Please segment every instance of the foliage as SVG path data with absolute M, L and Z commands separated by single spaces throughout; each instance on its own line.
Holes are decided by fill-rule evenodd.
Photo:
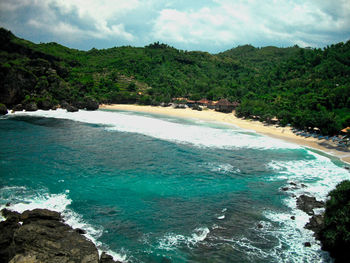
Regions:
M 350 246 L 350 181 L 346 180 L 337 185 L 336 189 L 329 193 L 330 198 L 326 204 L 326 210 L 324 216 L 324 228 L 321 234 L 321 238 L 322 244 L 324 249 L 330 251 L 331 255 L 336 259 L 336 262 L 346 262 L 346 259 L 348 259 L 348 252 L 347 250 Z
M 218 100 L 222 98 L 241 103 L 237 111 L 237 116 L 250 118 L 255 117 L 261 120 L 269 120 L 276 116 L 282 125 L 290 124 L 301 129 L 312 129 L 317 127 L 325 134 L 335 134 L 350 123 L 350 41 L 329 46 L 323 49 L 301 48 L 297 46 L 285 48 L 270 47 L 256 48 L 250 45 L 240 46 L 218 54 L 211 54 L 204 52 L 190 52 L 179 50 L 165 44 L 157 42 L 141 48 L 127 46 L 98 50 L 81 51 L 65 47 L 56 43 L 36 44 L 17 38 L 8 31 L 1 29 L 0 67 L 2 72 L 22 69 L 33 75 L 34 88 L 24 90 L 23 95 L 40 96 L 44 89 L 57 100 L 76 100 L 87 95 L 91 96 L 100 102 L 111 103 L 128 103 L 157 104 L 170 101 L 173 97 L 184 97 L 196 100 L 203 98 Z

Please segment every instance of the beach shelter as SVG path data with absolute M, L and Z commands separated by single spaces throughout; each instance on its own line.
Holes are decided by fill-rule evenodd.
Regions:
M 347 127 L 341 130 L 342 133 L 346 133 L 350 132 L 350 127 Z
M 234 104 L 233 104 L 226 99 L 221 99 L 217 102 L 216 107 L 216 111 L 218 111 L 228 113 L 232 112 L 234 108 Z

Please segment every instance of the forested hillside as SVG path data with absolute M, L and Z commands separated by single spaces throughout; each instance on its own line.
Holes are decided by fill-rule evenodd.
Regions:
M 256 117 L 262 120 L 269 120 L 276 116 L 282 125 L 291 124 L 296 127 L 305 129 L 317 127 L 325 134 L 335 134 L 342 128 L 350 125 L 350 42 L 332 45 L 323 49 L 301 48 L 297 46 L 286 48 L 269 47 L 257 48 L 249 45 L 237 47 L 215 55 L 204 52 L 189 52 L 176 49 L 165 44 L 155 43 L 143 48 L 127 47 L 116 47 L 102 50 L 92 49 L 88 51 L 81 51 L 67 48 L 56 43 L 36 44 L 18 38 L 5 29 L 0 29 L 1 46 L 0 51 L 0 102 L 9 107 L 30 101 L 42 102 L 47 101 L 51 106 L 65 101 L 78 104 L 87 100 L 95 100 L 101 103 L 134 103 L 158 105 L 162 102 L 168 102 L 174 97 L 184 97 L 194 100 L 205 98 L 212 100 L 226 98 L 232 101 L 240 102 L 240 106 L 236 109 L 236 114 L 241 117 Z

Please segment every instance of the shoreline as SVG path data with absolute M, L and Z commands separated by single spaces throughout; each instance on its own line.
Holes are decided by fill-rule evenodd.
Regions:
M 298 136 L 293 133 L 291 127 L 281 127 L 274 125 L 267 125 L 261 122 L 257 121 L 237 118 L 233 113 L 224 113 L 209 109 L 207 109 L 200 111 L 193 110 L 189 108 L 183 109 L 175 109 L 171 107 L 151 106 L 145 106 L 133 104 L 112 104 L 110 105 L 102 104 L 99 109 L 130 111 L 155 114 L 160 115 L 177 117 L 191 119 L 198 119 L 206 121 L 211 121 L 234 125 L 240 128 L 254 131 L 260 134 L 279 139 L 323 152 L 327 154 L 338 158 L 344 162 L 350 164 L 350 151 L 346 150 L 344 152 L 341 148 L 330 141 L 316 139 L 311 137 L 307 138 Z

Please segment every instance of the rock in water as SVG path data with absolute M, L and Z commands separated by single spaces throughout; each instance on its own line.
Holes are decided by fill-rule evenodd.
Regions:
M 28 111 L 37 111 L 38 109 L 38 107 L 36 103 L 35 102 L 31 102 L 25 105 L 25 110 Z
M 44 209 L 37 209 L 30 211 L 26 211 L 21 214 L 5 209 L 0 212 L 8 219 L 0 223 L 0 262 L 20 263 L 25 262 L 60 263 L 76 262 L 89 263 L 97 263 L 101 262 L 108 263 L 114 263 L 113 258 L 103 252 L 100 261 L 97 249 L 93 243 L 84 236 L 80 234 L 82 231 L 76 231 L 61 221 L 62 219 L 60 213 Z
M 313 215 L 310 220 L 305 226 L 305 228 L 313 231 L 316 239 L 320 239 L 320 235 L 322 230 L 323 230 L 324 224 L 324 218 L 323 214 L 321 215 Z
M 14 106 L 12 110 L 15 111 L 22 111 L 24 109 L 22 104 L 18 104 Z
M 86 99 L 85 104 L 86 111 L 87 110 L 97 110 L 99 107 L 99 105 L 97 101 L 91 98 L 92 99 L 88 98 L 90 99 Z
M 67 112 L 77 112 L 79 109 L 74 106 L 70 105 L 68 105 L 67 109 L 66 107 Z
M 115 261 L 114 261 L 112 256 L 109 255 L 104 252 L 101 254 L 100 263 L 115 263 Z
M 6 115 L 8 112 L 7 108 L 4 104 L 0 104 L 0 115 Z
M 307 195 L 302 195 L 297 198 L 297 208 L 303 211 L 309 215 L 314 215 L 314 213 L 313 209 L 318 208 L 323 208 L 325 204 L 321 201 L 317 201 L 315 197 L 305 196 Z

